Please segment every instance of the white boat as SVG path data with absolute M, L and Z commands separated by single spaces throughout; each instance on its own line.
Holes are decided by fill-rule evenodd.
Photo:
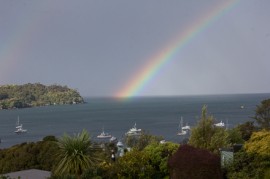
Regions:
M 187 123 L 186 125 L 182 127 L 182 130 L 191 130 L 191 128 Z
M 162 140 L 161 139 L 160 144 L 165 144 L 166 142 L 166 140 Z
M 224 127 L 225 126 L 224 122 L 221 121 L 221 122 L 214 124 L 216 127 Z
M 185 129 L 184 131 L 182 127 L 183 125 L 183 119 L 182 116 L 179 124 L 179 130 L 177 134 L 178 135 L 186 135 L 187 133 L 187 132 Z
M 23 129 L 23 125 L 22 124 L 21 125 L 19 121 L 19 117 L 18 115 L 17 123 L 16 124 L 16 128 L 15 126 L 16 130 L 14 132 L 17 134 L 25 133 L 28 131 L 25 129 Z
M 18 127 L 20 128 L 17 128 L 17 130 L 13 131 L 18 134 L 25 133 L 27 132 L 27 130 L 22 128 L 22 124 Z
M 133 127 L 130 129 L 129 130 L 126 134 L 127 135 L 140 135 L 142 130 L 141 129 L 137 129 L 136 124 L 136 122 Z
M 108 138 L 110 138 L 113 137 L 109 134 L 104 132 L 104 128 L 103 127 L 101 134 L 96 137 L 102 139 Z
M 118 147 L 123 147 L 124 146 L 122 142 L 120 141 L 118 141 L 116 145 Z

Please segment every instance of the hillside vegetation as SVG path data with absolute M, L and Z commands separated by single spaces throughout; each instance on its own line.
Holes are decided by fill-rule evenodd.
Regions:
M 46 86 L 42 84 L 38 83 L 33 84 L 30 83 L 22 85 L 8 85 L 0 86 L 0 109 L 5 109 L 22 108 L 39 106 L 52 105 L 69 104 L 73 104 L 84 103 L 84 100 L 76 90 L 68 88 L 67 86 L 54 85 Z

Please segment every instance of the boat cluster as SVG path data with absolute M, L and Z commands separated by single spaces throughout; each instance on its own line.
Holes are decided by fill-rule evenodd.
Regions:
M 136 126 L 136 122 L 134 125 L 134 126 L 125 133 L 126 136 L 137 136 L 141 135 L 142 130 L 137 128 Z M 111 143 L 112 142 L 117 141 L 117 138 L 108 133 L 107 134 L 104 130 L 104 128 L 102 128 L 102 132 L 97 136 L 97 138 L 102 139 L 106 139 L 110 138 Z
M 178 130 L 177 135 L 186 135 L 191 128 L 187 123 L 184 127 L 183 124 L 183 118 L 181 117 L 179 125 L 179 129 Z M 133 127 L 128 130 L 125 134 L 127 136 L 137 136 L 141 135 L 142 130 L 137 128 L 136 123 L 135 123 Z M 106 139 L 110 138 L 110 142 L 117 141 L 117 138 L 108 133 L 105 132 L 103 126 L 102 131 L 97 137 L 97 138 L 102 139 Z M 26 133 L 28 131 L 25 129 L 23 129 L 23 125 L 21 123 L 20 125 L 19 117 L 19 115 L 17 121 L 16 126 L 16 130 L 14 131 L 17 135 L 18 134 Z M 222 122 L 216 123 L 215 122 L 214 126 L 219 127 L 225 127 L 225 126 L 224 122 L 220 121 Z
M 188 125 L 189 124 L 183 125 L 183 118 L 181 117 L 178 130 L 177 135 L 182 136 L 188 134 L 188 133 L 191 129 L 192 128 Z M 133 127 L 128 130 L 125 134 L 127 136 L 137 136 L 141 135 L 142 130 L 137 128 L 135 123 Z M 104 132 L 104 128 L 103 128 L 101 133 L 97 136 L 97 138 L 102 139 L 106 139 L 110 138 L 111 143 L 112 142 L 117 141 L 117 138 L 109 134 Z M 225 126 L 224 122 L 220 121 L 222 122 L 216 123 L 215 122 L 214 126 L 219 127 L 225 127 Z

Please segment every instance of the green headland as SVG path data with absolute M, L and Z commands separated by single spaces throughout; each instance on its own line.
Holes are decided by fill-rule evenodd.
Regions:
M 84 100 L 77 90 L 68 88 L 67 86 L 55 85 L 56 84 L 47 86 L 39 83 L 35 83 L 33 84 L 30 83 L 22 85 L 6 85 L 0 86 L 0 109 L 7 109 L 24 108 L 42 106 L 54 105 L 75 104 L 84 103 Z

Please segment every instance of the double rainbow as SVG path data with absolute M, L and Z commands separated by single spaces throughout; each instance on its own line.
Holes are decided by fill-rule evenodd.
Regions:
M 177 38 L 164 48 L 158 51 L 154 56 L 147 60 L 147 63 L 129 80 L 127 84 L 125 84 L 123 88 L 116 92 L 115 97 L 120 98 L 128 98 L 139 95 L 140 93 L 145 87 L 159 72 L 166 64 L 173 60 L 175 55 L 184 47 L 201 32 L 211 25 L 215 21 L 217 20 L 227 12 L 237 5 L 240 0 L 225 0 L 224 2 L 212 8 L 209 12 L 205 14 L 199 19 L 192 24 L 188 26 L 185 30 L 178 35 Z

